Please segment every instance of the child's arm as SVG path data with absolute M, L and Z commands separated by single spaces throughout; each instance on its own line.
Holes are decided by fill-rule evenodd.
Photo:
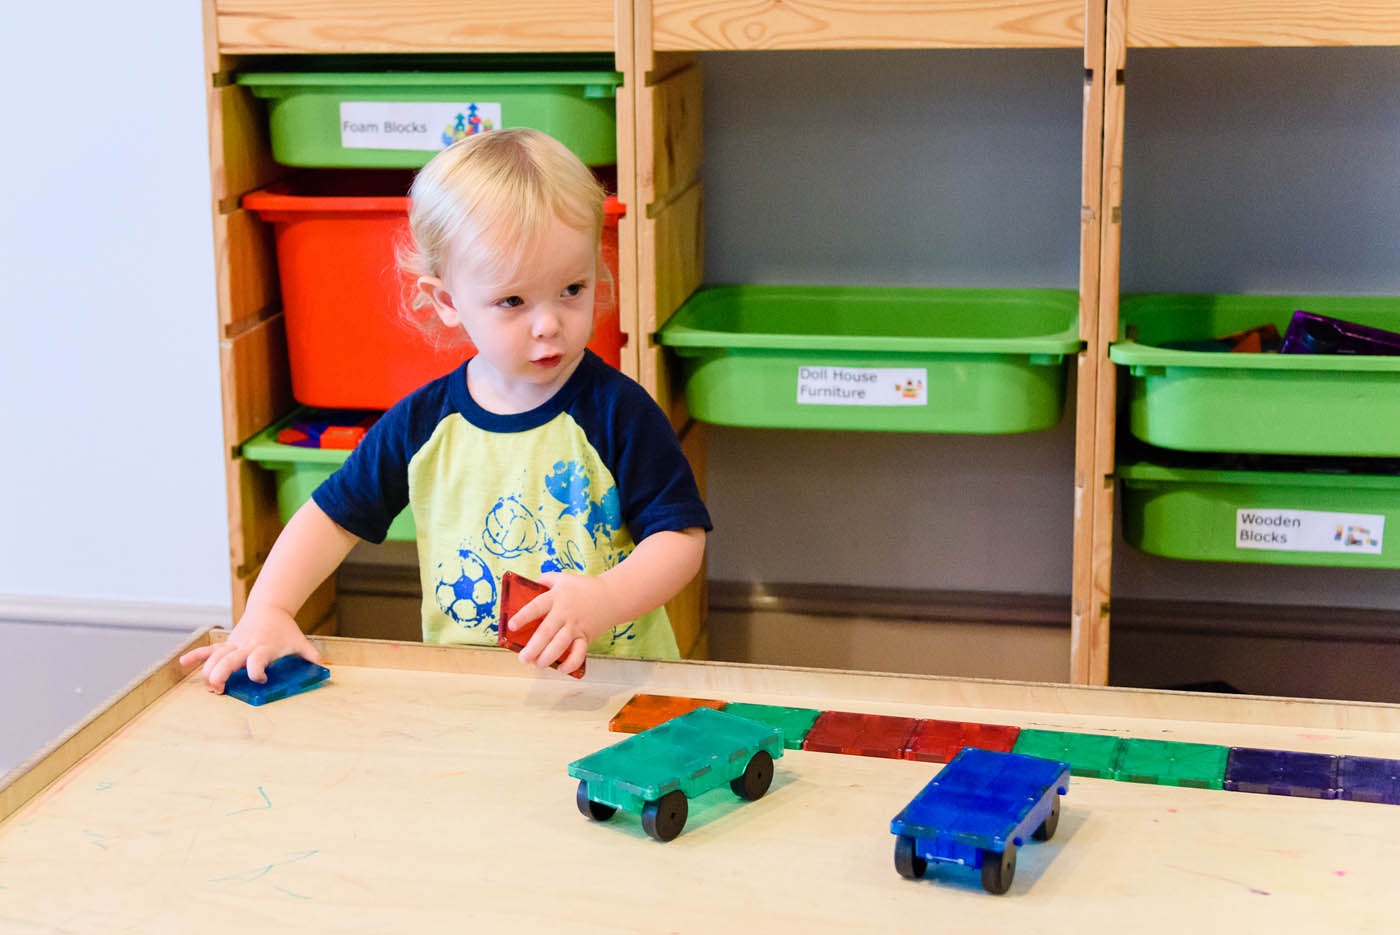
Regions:
M 266 665 L 293 652 L 312 662 L 320 662 L 320 654 L 304 635 L 293 617 L 311 593 L 332 573 L 359 539 L 330 519 L 312 500 L 308 500 L 294 515 L 276 541 L 252 589 L 242 617 L 223 643 L 195 649 L 179 658 L 182 665 L 203 663 L 203 676 L 210 691 L 221 692 L 229 675 L 246 665 L 252 681 L 263 682 Z
M 543 668 L 562 658 L 559 671 L 567 674 L 582 665 L 588 645 L 607 630 L 638 617 L 664 604 L 694 578 L 701 566 L 706 538 L 705 529 L 695 527 L 680 531 L 660 531 L 646 537 L 625 560 L 598 577 L 549 572 L 538 579 L 552 589 L 529 602 L 507 623 L 512 630 L 543 617 L 541 624 L 519 655 L 520 660 Z

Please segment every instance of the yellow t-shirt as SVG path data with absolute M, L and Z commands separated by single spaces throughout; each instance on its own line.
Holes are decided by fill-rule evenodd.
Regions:
M 497 642 L 502 575 L 506 570 L 532 578 L 551 571 L 597 576 L 625 559 L 640 540 L 652 532 L 711 526 L 691 471 L 665 415 L 638 385 L 589 352 L 569 380 L 551 400 L 529 412 L 502 416 L 482 410 L 469 395 L 463 367 L 419 389 L 384 415 L 369 431 L 342 467 L 312 494 L 317 503 L 338 524 L 368 541 L 381 541 L 395 515 L 408 504 L 416 527 L 423 598 L 422 621 L 424 642 L 493 645 Z M 663 607 L 599 636 L 588 652 L 676 659 L 679 650 Z

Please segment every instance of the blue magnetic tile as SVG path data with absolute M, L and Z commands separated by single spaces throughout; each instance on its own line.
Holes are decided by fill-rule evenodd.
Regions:
M 1333 755 L 1234 747 L 1230 751 L 1223 784 L 1225 789 L 1233 791 L 1332 799 L 1337 797 L 1339 757 Z
M 1068 785 L 1069 764 L 1024 755 L 987 751 L 968 747 L 957 754 L 892 821 L 892 833 L 931 838 L 939 834 L 952 835 L 983 848 L 1001 848 L 1006 837 L 1037 803 L 1048 788 Z
M 1339 797 L 1347 800 L 1400 805 L 1400 760 L 1351 756 L 1342 756 L 1339 768 Z
M 293 654 L 282 657 L 268 665 L 265 670 L 266 682 L 262 683 L 253 682 L 249 677 L 246 668 L 239 669 L 228 677 L 225 686 L 225 694 L 255 706 L 272 702 L 311 689 L 330 676 L 330 670 Z

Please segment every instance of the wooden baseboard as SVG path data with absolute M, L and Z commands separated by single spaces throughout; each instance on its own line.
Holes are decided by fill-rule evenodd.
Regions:
M 948 622 L 1013 625 L 1020 627 L 1069 627 L 1070 597 L 1063 595 L 873 588 L 840 585 L 774 584 L 711 580 L 708 587 L 711 610 L 748 613 L 768 612 L 829 617 L 851 617 L 907 620 L 913 622 Z M 1230 636 L 1337 642 L 1400 643 L 1400 612 L 1365 608 L 1329 608 L 1294 605 L 1270 605 L 1142 599 L 1116 599 L 1111 609 L 1114 631 L 1202 633 Z
M 709 581 L 709 602 L 711 610 L 750 613 L 768 612 L 829 617 L 853 617 L 932 622 L 947 621 L 1015 624 L 1019 626 L 1067 627 L 1070 604 L 1068 596 L 1012 594 L 986 592 L 901 589 L 798 583 L 765 583 L 713 580 Z

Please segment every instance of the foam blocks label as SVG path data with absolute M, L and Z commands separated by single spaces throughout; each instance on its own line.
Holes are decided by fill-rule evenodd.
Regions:
M 855 368 L 824 365 L 820 366 L 798 366 L 796 403 L 803 405 L 923 406 L 927 404 L 927 368 Z
M 1261 509 L 1237 509 L 1235 547 L 1272 550 L 1371 554 L 1382 555 L 1384 515 L 1356 514 L 1301 510 Z
M 376 102 L 340 102 L 340 125 L 341 147 L 348 149 L 369 149 L 435 151 L 442 149 L 461 138 L 502 127 L 501 103 L 402 102 L 380 101 Z

